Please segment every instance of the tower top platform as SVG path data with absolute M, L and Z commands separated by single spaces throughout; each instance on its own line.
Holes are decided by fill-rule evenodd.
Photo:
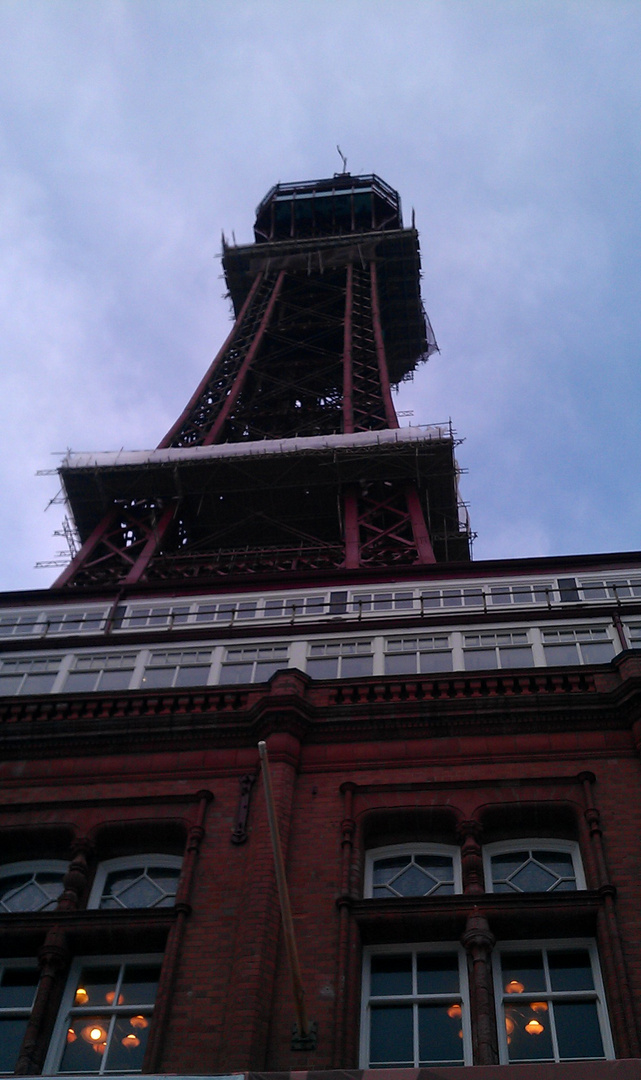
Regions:
M 398 229 L 403 227 L 400 198 L 397 192 L 375 174 L 353 176 L 347 172 L 325 179 L 274 185 L 257 207 L 254 231 L 256 243 L 295 238 L 324 236 L 384 229 Z

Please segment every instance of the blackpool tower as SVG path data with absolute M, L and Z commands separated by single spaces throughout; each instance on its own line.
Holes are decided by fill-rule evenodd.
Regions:
M 399 195 L 376 175 L 355 176 L 345 173 L 321 181 L 275 185 L 257 208 L 253 244 L 223 247 L 223 269 L 236 316 L 231 332 L 179 418 L 154 452 L 68 455 L 60 473 L 82 547 L 55 585 L 73 588 L 240 577 L 298 571 L 310 574 L 469 560 L 469 530 L 460 513 L 453 436 L 450 425 L 400 428 L 391 391 L 437 348 L 421 299 L 419 243 L 416 229 L 403 227 Z

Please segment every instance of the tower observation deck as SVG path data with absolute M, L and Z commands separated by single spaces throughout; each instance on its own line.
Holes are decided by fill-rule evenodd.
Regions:
M 231 246 L 223 242 L 223 268 L 235 315 L 232 330 L 183 412 L 154 452 L 68 455 L 59 471 L 82 547 L 55 585 L 74 587 L 180 581 L 298 571 L 312 573 L 469 559 L 469 531 L 460 517 L 453 435 L 449 424 L 400 429 L 391 391 L 437 348 L 420 296 L 420 255 L 417 230 L 403 227 L 399 195 L 378 177 L 341 174 L 330 179 L 274 186 L 257 208 L 252 245 Z

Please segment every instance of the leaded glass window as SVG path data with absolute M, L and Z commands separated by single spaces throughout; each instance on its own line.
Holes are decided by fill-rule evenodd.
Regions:
M 459 849 L 442 845 L 415 844 L 375 849 L 367 854 L 364 892 L 366 897 L 381 898 L 423 897 L 451 895 L 461 891 Z

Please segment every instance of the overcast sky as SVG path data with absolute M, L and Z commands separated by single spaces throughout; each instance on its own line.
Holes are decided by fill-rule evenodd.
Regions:
M 335 146 L 340 143 L 351 172 L 376 172 L 401 193 L 406 225 L 414 206 L 422 250 L 424 299 L 441 349 L 399 395 L 398 408 L 413 411 L 413 424 L 451 420 L 461 438 L 462 491 L 475 532 L 474 559 L 627 550 L 641 547 L 640 294 L 641 4 L 638 0 L 49 0 L 0 0 L 0 370 L 1 448 L 0 588 L 47 587 L 59 571 L 33 568 L 66 546 L 52 534 L 61 522 L 55 477 L 36 477 L 36 471 L 54 469 L 63 451 L 154 448 L 177 417 L 228 332 L 230 311 L 220 273 L 220 230 L 242 243 L 251 241 L 254 208 L 273 183 L 329 176 L 342 167 Z

